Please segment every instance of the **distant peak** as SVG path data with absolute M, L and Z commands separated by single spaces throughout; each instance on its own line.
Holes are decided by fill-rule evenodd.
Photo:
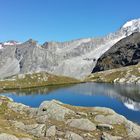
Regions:
M 11 40 L 1 43 L 5 46 L 11 46 L 19 44 L 22 44 L 20 42 L 12 40 Z
M 122 28 L 127 28 L 133 26 L 137 26 L 139 24 L 140 26 L 140 18 L 138 19 L 134 19 L 125 23 Z

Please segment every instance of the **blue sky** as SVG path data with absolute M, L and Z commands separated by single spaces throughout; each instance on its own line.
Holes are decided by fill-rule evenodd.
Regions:
M 115 31 L 128 20 L 138 18 L 140 18 L 140 0 L 0 0 L 0 41 L 12 40 L 25 41 L 31 38 L 39 41 L 40 44 L 46 41 L 63 41 L 75 39 L 80 38 L 91 37 L 102 36 Z

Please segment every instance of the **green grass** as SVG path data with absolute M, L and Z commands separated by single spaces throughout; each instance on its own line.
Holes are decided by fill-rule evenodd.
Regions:
M 45 72 L 41 72 L 43 73 L 26 74 L 26 75 L 21 77 L 18 75 L 12 77 L 8 77 L 10 78 L 4 80 L 3 82 L 1 79 L 0 84 L 0 90 L 5 90 L 18 89 L 22 89 L 31 88 L 47 86 L 61 85 L 70 84 L 78 83 L 82 82 L 78 80 L 73 78 L 61 76 L 52 75 Z

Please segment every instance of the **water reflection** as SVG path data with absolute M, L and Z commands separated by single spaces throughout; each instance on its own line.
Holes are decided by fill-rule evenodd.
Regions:
M 126 85 L 120 84 L 109 84 L 99 83 L 101 84 L 97 83 L 84 83 L 86 84 L 76 85 L 70 88 L 70 90 L 77 91 L 77 93 L 84 94 L 93 95 L 97 94 L 95 95 L 104 95 L 109 96 L 109 97 L 118 99 L 120 101 L 128 108 L 135 111 L 140 111 L 140 86 L 138 85 L 130 85 L 124 84 Z
M 55 86 L 45 87 L 41 88 L 27 89 L 15 91 L 9 91 L 6 93 L 1 93 L 8 96 L 14 99 L 14 101 L 18 102 L 34 107 L 38 107 L 42 101 L 56 99 L 68 104 L 80 106 L 86 106 L 91 107 L 98 106 L 111 108 L 117 112 L 118 113 L 123 115 L 129 119 L 136 122 L 140 123 L 140 86 L 136 85 L 121 85 L 115 84 L 93 83 L 84 83 L 80 84 L 65 86 Z

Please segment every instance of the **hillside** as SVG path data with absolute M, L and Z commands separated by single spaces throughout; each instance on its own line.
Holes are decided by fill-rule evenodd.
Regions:
M 13 76 L 3 80 L 0 80 L 0 90 L 20 89 L 27 88 L 39 87 L 46 86 L 61 85 L 70 84 L 79 83 L 80 81 L 73 78 L 72 78 L 61 76 L 52 75 L 45 72 L 40 73 L 26 74 L 21 74 Z
M 132 65 L 138 64 L 140 61 L 140 33 L 138 32 L 136 33 L 134 33 L 118 42 L 113 46 L 99 58 L 96 65 L 93 70 L 93 73 L 96 72 L 112 69 L 123 67 L 127 66 Z
M 86 81 L 99 82 L 117 83 L 134 83 L 139 84 L 140 82 L 140 64 L 136 64 L 138 65 L 135 65 L 124 67 L 119 68 L 115 69 L 108 70 L 100 72 L 97 72 L 90 75 L 86 78 Z

